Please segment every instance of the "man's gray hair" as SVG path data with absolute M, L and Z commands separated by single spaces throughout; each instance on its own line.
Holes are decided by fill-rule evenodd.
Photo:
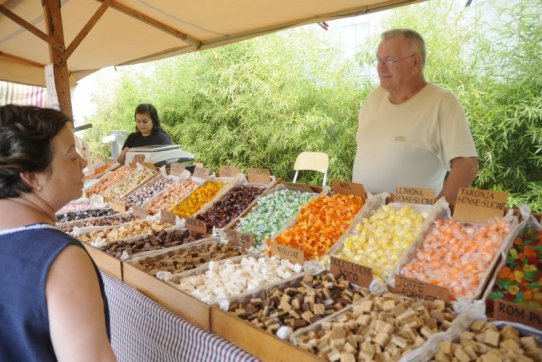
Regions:
M 382 41 L 398 37 L 402 37 L 410 41 L 415 48 L 414 50 L 418 52 L 422 55 L 422 61 L 425 65 L 426 56 L 426 52 L 425 43 L 421 35 L 417 32 L 411 29 L 402 29 L 393 29 L 383 32 L 381 36 Z

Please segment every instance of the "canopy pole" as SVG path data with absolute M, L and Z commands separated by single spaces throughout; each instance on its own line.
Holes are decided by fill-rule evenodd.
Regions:
M 54 47 L 48 44 L 50 60 L 53 66 L 54 79 L 60 110 L 68 116 L 73 117 L 70 90 L 69 77 L 69 73 L 65 56 L 65 46 L 61 13 L 61 5 L 60 0 L 42 0 L 46 28 L 48 35 L 54 39 L 57 43 L 61 45 L 60 49 Z

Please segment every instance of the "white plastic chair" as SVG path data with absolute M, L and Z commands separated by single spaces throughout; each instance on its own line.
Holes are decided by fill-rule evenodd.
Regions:
M 327 175 L 329 160 L 327 153 L 319 152 L 301 152 L 297 157 L 296 161 L 294 165 L 295 174 L 293 179 L 293 183 L 297 182 L 298 172 L 303 170 L 307 170 L 320 172 L 324 174 L 323 181 L 323 187 L 326 183 L 327 179 Z

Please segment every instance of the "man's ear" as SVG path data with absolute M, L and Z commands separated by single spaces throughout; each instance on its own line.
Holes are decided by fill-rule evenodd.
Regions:
M 413 72 L 414 74 L 418 74 L 422 72 L 423 70 L 423 62 L 421 54 L 416 53 L 414 56 L 414 61 L 415 63 L 413 68 Z

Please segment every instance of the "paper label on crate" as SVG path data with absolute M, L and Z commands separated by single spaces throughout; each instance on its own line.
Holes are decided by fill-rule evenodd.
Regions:
M 115 211 L 122 213 L 126 212 L 126 204 L 123 202 L 119 200 L 111 200 L 110 203 L 111 204 L 111 208 Z
M 373 279 L 372 269 L 349 261 L 331 256 L 330 263 L 330 269 L 331 273 L 337 276 L 342 274 L 348 281 L 354 284 L 367 288 L 369 287 Z
M 170 167 L 170 175 L 177 176 L 181 176 L 185 169 L 185 165 L 181 163 L 172 163 Z
M 143 163 L 145 160 L 145 155 L 144 155 L 138 154 L 140 155 L 135 155 L 132 160 L 130 164 L 133 168 L 138 163 Z
M 470 188 L 460 188 L 456 200 L 453 217 L 460 222 L 466 222 L 480 224 L 487 223 L 490 219 L 503 216 L 507 208 L 508 193 Z
M 239 232 L 234 230 L 226 229 L 225 234 L 230 244 L 240 248 L 247 249 L 253 246 L 254 246 L 254 239 L 252 235 L 253 234 Z
M 158 171 L 158 169 L 155 165 L 151 163 L 143 162 L 142 164 L 147 168 L 154 171 Z
M 271 251 L 273 255 L 277 255 L 282 258 L 287 259 L 294 263 L 303 264 L 304 260 L 304 255 L 303 251 L 293 248 L 274 242 L 273 242 L 271 246 Z
M 337 180 L 332 180 L 332 187 L 335 192 L 343 194 L 359 196 L 363 199 L 365 199 L 366 195 L 364 187 L 362 184 L 354 183 L 345 181 Z
M 143 207 L 137 206 L 134 205 L 132 208 L 132 212 L 134 216 L 138 218 L 143 219 L 147 217 L 148 213 L 147 209 Z
M 163 222 L 168 223 L 174 225 L 176 224 L 176 215 L 173 213 L 169 211 L 163 210 L 161 210 L 160 219 Z
M 505 301 L 498 301 L 500 300 L 494 302 L 494 313 L 493 317 L 495 320 L 499 320 L 515 322 L 530 326 L 542 330 L 542 309 L 536 309 Z
M 288 189 L 293 191 L 306 192 L 314 192 L 311 188 L 311 187 L 305 184 L 289 183 L 284 182 L 283 185 Z
M 271 182 L 270 175 L 270 171 L 269 169 L 259 168 L 249 168 L 247 171 L 247 178 L 250 183 L 259 183 L 268 184 Z
M 238 174 L 240 173 L 240 169 L 236 167 L 224 165 L 221 165 L 219 171 L 219 177 L 234 177 Z
M 434 189 L 430 188 L 421 188 L 411 187 L 397 186 L 394 193 L 392 195 L 392 201 L 400 203 L 423 204 L 433 205 L 436 201 Z
M 208 178 L 210 174 L 210 170 L 206 168 L 198 166 L 196 166 L 194 172 L 193 176 L 202 179 L 206 179 Z
M 200 234 L 206 235 L 207 233 L 207 226 L 205 222 L 201 220 L 199 220 L 195 218 L 187 218 L 185 221 L 185 225 L 187 229 L 195 233 Z
M 405 277 L 400 275 L 396 275 L 395 280 L 395 287 L 393 292 L 404 295 L 409 297 L 420 298 L 430 300 L 440 299 L 441 300 L 448 301 L 449 295 L 449 290 L 443 287 L 437 286 L 414 279 Z
M 91 196 L 97 203 L 104 204 L 106 203 L 104 198 L 103 195 L 97 194 L 92 194 Z

